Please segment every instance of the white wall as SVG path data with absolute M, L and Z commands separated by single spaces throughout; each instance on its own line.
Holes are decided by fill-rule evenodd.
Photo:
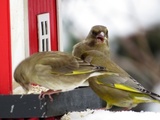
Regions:
M 62 27 L 62 10 L 61 12 L 62 6 L 61 1 L 63 0 L 57 0 L 57 23 L 58 37 L 58 50 L 60 51 L 64 51 L 63 46 L 63 42 L 64 36 L 61 34 L 64 33 Z
M 10 5 L 11 27 L 11 43 L 12 63 L 12 75 L 14 71 L 16 66 L 17 66 L 19 62 L 23 60 L 29 54 L 28 47 L 28 26 L 28 21 L 27 4 L 27 0 L 10 0 Z M 14 89 L 16 85 L 14 83 L 14 78 L 13 80 L 13 87 Z

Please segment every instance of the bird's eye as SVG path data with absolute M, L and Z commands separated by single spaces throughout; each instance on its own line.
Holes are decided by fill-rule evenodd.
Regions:
M 97 33 L 96 31 L 92 31 L 92 35 L 95 35 L 96 37 Z

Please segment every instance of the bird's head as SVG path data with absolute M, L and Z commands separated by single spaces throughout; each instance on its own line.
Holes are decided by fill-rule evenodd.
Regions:
M 14 72 L 14 77 L 15 81 L 21 85 L 27 93 L 28 90 L 29 92 L 29 82 L 30 84 L 29 80 L 24 72 L 24 69 L 26 69 L 26 73 L 31 71 L 27 70 L 27 67 L 26 66 L 28 65 L 24 66 L 25 62 L 23 60 L 16 68 Z M 23 67 L 22 65 L 23 63 Z
M 99 25 L 95 25 L 97 26 L 93 26 L 90 31 L 86 39 L 85 39 L 89 46 L 93 46 L 100 45 L 104 44 L 108 46 L 108 30 L 105 26 Z

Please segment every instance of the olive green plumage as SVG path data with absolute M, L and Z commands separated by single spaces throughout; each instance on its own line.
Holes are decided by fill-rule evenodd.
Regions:
M 126 107 L 124 108 L 130 109 L 136 106 L 140 103 L 155 102 L 160 103 L 160 99 L 159 101 L 160 96 L 147 90 L 139 83 L 126 72 L 116 64 L 110 59 L 110 54 L 108 40 L 108 31 L 106 27 L 101 25 L 97 25 L 92 27 L 86 39 L 76 44 L 73 48 L 72 54 L 76 56 L 81 57 L 84 61 L 89 62 L 94 65 L 102 66 L 106 67 L 107 71 L 109 71 L 108 74 L 98 76 L 89 78 L 88 81 L 89 81 L 89 85 L 97 95 L 107 102 L 107 104 L 106 109 L 110 109 L 113 105 L 121 107 Z M 102 34 L 104 35 L 102 38 Z
M 111 60 L 110 57 L 107 56 L 103 53 L 99 51 L 95 50 L 89 50 L 91 51 L 86 51 L 86 52 L 82 54 L 81 58 L 86 61 L 89 62 L 94 65 L 102 66 L 106 67 L 107 70 L 111 72 L 110 74 L 102 75 L 94 77 L 92 77 L 88 79 L 89 83 L 89 85 L 97 95 L 107 102 L 107 104 L 106 109 L 110 109 L 113 105 L 115 106 L 124 107 L 128 109 L 130 109 L 136 106 L 138 105 L 136 104 L 142 103 L 155 102 L 160 103 L 160 99 L 159 101 L 160 96 L 147 90 L 139 83 L 126 72 Z
M 96 25 L 92 27 L 88 34 L 86 38 L 73 46 L 72 55 L 79 57 L 86 51 L 91 50 L 97 50 L 102 52 L 106 55 L 109 56 L 110 52 L 109 54 L 108 34 L 108 30 L 105 26 L 101 25 Z M 88 81 L 87 81 L 83 84 L 86 86 L 88 85 Z
M 47 88 L 55 91 L 60 90 L 61 92 L 71 90 L 82 85 L 85 80 L 90 77 L 95 75 L 104 74 L 105 69 L 103 67 L 95 66 L 94 66 L 89 63 L 85 62 L 79 58 L 78 58 L 67 53 L 55 51 L 56 52 L 51 51 L 53 52 L 42 52 L 36 53 L 25 59 L 17 66 L 14 72 L 14 77 L 16 82 L 18 82 L 27 92 L 29 89 L 29 87 L 31 83 L 40 85 Z

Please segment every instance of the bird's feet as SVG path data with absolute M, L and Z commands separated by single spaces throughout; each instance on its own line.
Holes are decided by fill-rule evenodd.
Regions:
M 53 99 L 51 95 L 53 94 L 57 94 L 61 92 L 61 90 L 53 91 L 55 90 L 49 90 L 45 92 L 43 91 L 40 93 L 39 98 L 40 100 L 45 98 L 45 97 L 47 94 L 51 102 L 52 100 L 53 102 Z

